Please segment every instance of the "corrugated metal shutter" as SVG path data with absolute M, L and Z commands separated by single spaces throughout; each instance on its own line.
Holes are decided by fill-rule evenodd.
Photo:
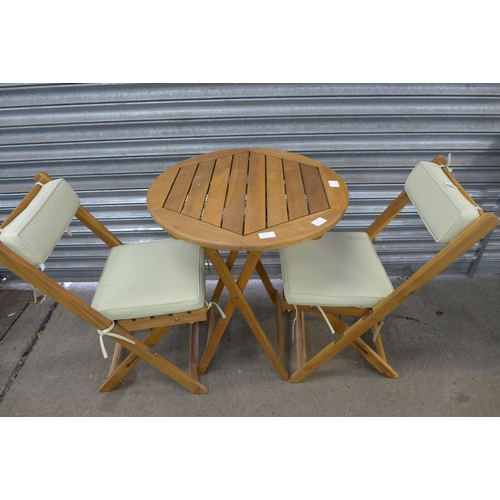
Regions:
M 454 174 L 486 212 L 497 209 L 500 189 L 500 84 L 102 84 L 62 84 L 18 85 L 0 85 L 0 221 L 12 210 L 31 186 L 36 172 L 45 171 L 54 177 L 64 176 L 76 190 L 85 206 L 126 243 L 149 240 L 166 236 L 150 217 L 145 202 L 146 190 L 159 173 L 181 160 L 203 152 L 234 147 L 263 147 L 298 152 L 317 159 L 337 170 L 344 178 L 350 190 L 350 201 L 347 213 L 337 228 L 343 230 L 365 228 L 400 191 L 411 168 L 420 160 L 430 160 L 437 154 L 452 154 Z M 412 209 L 408 207 L 403 216 L 382 233 L 382 241 L 377 243 L 383 263 L 390 272 L 402 272 L 410 267 L 417 268 L 438 249 Z M 65 236 L 47 263 L 46 273 L 67 280 L 93 279 L 100 275 L 107 250 L 77 222 L 72 225 L 73 237 Z M 500 269 L 500 231 L 496 229 L 480 262 L 479 269 Z M 475 247 L 451 267 L 465 273 L 474 255 Z M 263 260 L 271 273 L 279 273 L 277 253 L 270 252 Z

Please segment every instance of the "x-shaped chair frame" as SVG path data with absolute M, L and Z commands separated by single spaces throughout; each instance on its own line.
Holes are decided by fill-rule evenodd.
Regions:
M 110 337 L 117 343 L 111 365 L 109 376 L 99 388 L 99 392 L 111 391 L 142 359 L 195 394 L 205 394 L 209 390 L 198 381 L 198 323 L 207 319 L 207 311 L 204 307 L 195 311 L 144 318 L 116 321 L 110 332 L 119 335 Z M 95 328 L 102 331 L 110 328 L 110 320 L 48 276 L 25 260 L 0 242 L 0 263 L 22 279 L 31 284 L 43 293 L 75 314 Z M 189 373 L 185 372 L 152 349 L 157 343 L 172 327 L 184 323 L 190 323 Z M 81 205 L 74 216 L 111 248 L 123 243 L 114 235 Z M 32 201 L 42 187 L 37 183 L 0 227 L 4 227 L 17 217 Z M 129 332 L 144 329 L 152 329 L 142 341 Z M 44 184 L 52 180 L 46 173 L 41 172 L 35 176 L 35 181 Z M 131 352 L 120 362 L 122 346 Z
M 351 346 L 355 349 L 383 375 L 392 378 L 398 377 L 396 371 L 388 364 L 379 329 L 385 317 L 393 311 L 408 298 L 439 274 L 470 248 L 493 230 L 499 223 L 498 217 L 492 213 L 485 213 L 478 208 L 479 218 L 392 292 L 372 308 L 322 307 L 336 333 L 340 334 L 340 339 L 335 339 L 309 360 L 306 359 L 306 351 L 304 321 L 304 312 L 312 311 L 322 316 L 317 307 L 297 305 L 297 369 L 290 377 L 289 381 L 297 383 L 304 380 L 347 347 Z M 399 196 L 388 206 L 366 231 L 372 241 L 399 213 L 411 201 L 404 189 Z M 439 165 L 452 183 L 472 204 L 477 205 L 446 167 L 447 161 L 442 155 L 438 155 L 432 161 Z M 372 349 L 360 336 L 371 330 L 376 332 L 376 350 Z M 355 323 L 349 326 L 341 319 L 341 315 L 359 317 Z M 295 306 L 283 300 L 283 310 L 295 311 Z

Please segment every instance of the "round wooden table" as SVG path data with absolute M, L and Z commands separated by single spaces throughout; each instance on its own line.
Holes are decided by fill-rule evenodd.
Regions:
M 275 305 L 279 309 L 279 294 L 273 287 L 260 261 L 262 251 L 282 248 L 320 237 L 342 218 L 348 203 L 348 190 L 341 177 L 333 170 L 317 161 L 302 155 L 282 151 L 252 148 L 224 150 L 203 154 L 183 161 L 169 168 L 154 181 L 147 194 L 147 206 L 154 220 L 173 237 L 201 246 L 219 274 L 220 280 L 212 299 L 217 301 L 224 285 L 232 295 L 225 308 L 226 319 L 221 319 L 215 332 L 210 332 L 208 344 L 199 366 L 200 375 L 205 372 L 233 312 L 238 307 L 281 378 L 288 379 L 288 374 L 283 364 L 283 340 L 278 327 L 278 355 L 263 330 L 244 296 L 243 291 L 254 270 L 258 273 Z M 237 281 L 232 277 L 231 269 L 239 251 L 248 251 L 248 257 Z M 230 250 L 226 263 L 221 257 L 220 250 Z

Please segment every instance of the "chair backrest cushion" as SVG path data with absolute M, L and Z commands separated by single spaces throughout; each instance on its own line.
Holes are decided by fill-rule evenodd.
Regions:
M 33 265 L 39 265 L 43 264 L 69 225 L 80 205 L 80 201 L 77 195 L 64 179 L 57 179 L 44 184 L 41 189 L 25 210 L 18 215 L 13 221 L 3 228 L 0 234 L 0 241 L 17 254 Z
M 437 164 L 430 162 L 419 162 L 409 175 L 405 184 L 405 189 L 411 201 L 417 210 L 427 228 L 437 242 L 447 244 L 460 234 L 475 221 L 479 218 L 478 207 L 470 202 L 451 181 Z

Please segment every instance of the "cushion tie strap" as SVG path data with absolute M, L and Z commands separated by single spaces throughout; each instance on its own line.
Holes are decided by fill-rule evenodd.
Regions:
M 103 330 L 97 330 L 100 336 L 100 343 L 102 352 L 105 359 L 108 358 L 108 355 L 105 348 L 103 340 L 103 336 L 105 335 L 117 338 L 119 338 L 132 344 L 135 344 L 135 342 L 131 340 L 126 337 L 119 334 L 113 333 L 110 331 L 115 327 L 115 323 L 116 322 L 112 321 L 112 324 L 107 328 Z
M 374 329 L 373 330 L 373 341 L 375 342 L 380 331 L 384 323 L 384 322 L 383 318 L 379 323 L 378 326 Z
M 219 311 L 221 315 L 225 320 L 226 316 L 224 312 L 217 302 L 213 302 L 207 303 L 209 302 L 205 301 L 206 307 L 207 305 L 207 311 L 213 305 L 217 306 L 216 307 Z
M 42 304 L 45 300 L 46 296 L 45 294 L 41 296 L 40 300 L 38 299 L 37 294 L 37 290 L 34 285 L 33 286 L 30 282 L 30 285 L 33 291 L 33 303 L 36 304 Z M 39 266 L 42 272 L 44 272 L 45 266 L 42 262 Z
M 321 306 L 317 305 L 319 306 L 316 306 L 321 313 L 333 335 L 337 334 L 336 333 L 331 324 L 327 316 Z M 295 339 L 295 327 L 298 314 L 298 309 L 296 305 L 294 303 L 294 307 L 296 311 L 296 314 L 294 319 L 292 323 L 292 341 L 296 340 Z
M 37 302 L 37 298 L 36 289 L 31 283 L 30 285 L 32 288 L 34 296 L 33 302 L 35 303 Z
M 453 169 L 452 169 L 450 165 L 451 165 L 451 153 L 449 153 L 448 156 L 447 164 L 445 166 L 448 170 L 451 173 Z
M 44 303 L 46 298 L 47 298 L 47 295 L 44 294 L 39 296 L 41 297 L 39 298 L 36 293 L 36 289 L 30 282 L 31 287 L 33 290 L 33 304 L 42 304 Z
M 336 333 L 331 324 L 327 316 L 321 306 L 317 305 L 319 306 L 316 306 L 319 310 L 324 318 L 330 329 L 333 335 L 337 334 Z
M 292 342 L 296 341 L 295 340 L 295 333 L 296 323 L 298 315 L 298 309 L 296 305 L 294 303 L 294 307 L 296 311 L 296 312 L 295 316 L 292 322 Z

